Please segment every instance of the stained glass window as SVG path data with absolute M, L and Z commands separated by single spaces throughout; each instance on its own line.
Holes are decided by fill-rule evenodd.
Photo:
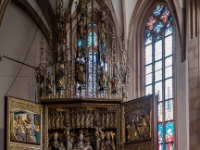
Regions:
M 174 114 L 173 105 L 174 101 L 173 94 L 173 53 L 173 28 L 172 23 L 173 19 L 168 8 L 163 5 L 158 4 L 153 11 L 148 20 L 144 32 L 145 36 L 146 36 L 144 41 L 145 49 L 145 91 L 146 95 L 154 93 L 158 95 L 158 127 L 157 125 L 158 131 L 158 150 L 174 150 Z
M 97 52 L 98 42 L 97 30 L 97 26 L 98 25 L 89 23 L 88 26 L 88 30 L 87 45 L 89 49 L 88 56 L 88 93 L 89 97 L 96 97 L 97 93 L 97 78 L 98 80 L 97 73 L 97 68 L 98 56 Z

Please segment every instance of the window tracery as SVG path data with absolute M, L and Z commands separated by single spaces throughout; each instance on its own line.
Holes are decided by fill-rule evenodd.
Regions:
M 173 79 L 174 81 L 173 72 L 173 28 L 172 24 L 173 20 L 170 12 L 168 8 L 163 5 L 157 4 L 156 8 L 154 9 L 152 14 L 150 15 L 149 19 L 146 24 L 145 31 L 145 43 L 144 41 L 145 49 L 145 87 L 146 95 L 154 93 L 158 95 L 158 150 L 174 150 L 174 125 L 173 104 L 174 100 L 173 93 Z

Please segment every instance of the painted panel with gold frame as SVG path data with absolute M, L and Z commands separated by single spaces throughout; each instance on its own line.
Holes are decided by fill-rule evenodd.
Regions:
M 26 150 L 24 149 L 33 150 L 42 150 L 42 121 L 43 109 L 42 105 L 32 102 L 17 98 L 8 96 L 7 99 L 7 137 L 7 150 Z

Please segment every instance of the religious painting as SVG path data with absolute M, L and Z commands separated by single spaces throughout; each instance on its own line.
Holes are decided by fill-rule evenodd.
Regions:
M 150 137 L 150 110 L 135 110 L 137 111 L 133 111 L 127 115 L 126 114 L 125 120 L 126 120 L 125 124 L 126 130 L 125 136 L 126 138 L 126 142 L 132 142 L 147 139 L 151 138 Z
M 42 117 L 41 117 L 43 112 L 42 105 L 38 104 L 28 101 L 17 98 L 11 97 L 7 97 L 7 149 L 31 149 L 41 150 L 42 148 L 42 125 L 41 123 Z

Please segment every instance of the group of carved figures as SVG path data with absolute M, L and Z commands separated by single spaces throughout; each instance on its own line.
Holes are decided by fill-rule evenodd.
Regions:
M 59 64 L 59 67 L 57 73 L 56 80 L 57 90 L 63 90 L 65 89 L 66 79 L 66 75 L 65 71 L 64 64 Z M 46 82 L 46 86 L 45 91 L 47 95 L 52 94 L 53 92 L 53 74 L 49 72 L 47 73 Z M 36 70 L 36 75 L 35 73 L 36 78 L 36 82 L 41 85 L 41 84 L 45 83 L 45 78 L 41 68 L 37 67 Z
M 103 131 L 99 128 L 97 128 L 91 132 L 86 131 L 82 130 L 79 130 L 79 133 L 72 132 L 68 129 L 63 133 L 53 132 L 53 133 L 49 139 L 49 150 L 114 150 L 116 149 L 115 142 L 115 132 L 111 131 Z M 61 138 L 64 137 L 66 138 Z
M 49 114 L 48 123 L 48 128 L 51 129 L 63 129 L 68 127 L 77 128 L 93 128 L 97 126 L 99 127 L 106 128 L 111 128 L 116 127 L 117 123 L 116 124 L 117 119 L 116 112 L 113 110 L 105 110 L 107 111 L 99 110 L 74 110 L 58 111 L 50 110 Z
M 39 120 L 37 125 L 33 123 L 32 116 L 33 115 L 27 114 L 26 117 L 28 119 L 24 120 L 22 116 L 23 115 L 17 115 L 16 118 L 13 118 L 10 124 L 11 126 L 10 132 L 10 136 L 11 140 L 27 142 L 34 143 L 38 143 L 40 142 L 39 139 L 36 139 L 36 133 L 37 133 L 41 132 L 38 130 L 40 129 Z
M 126 135 L 128 142 L 138 140 L 150 138 L 150 129 L 149 118 L 148 114 L 145 113 L 145 114 L 139 116 L 139 122 L 137 123 L 136 124 L 135 119 L 131 119 L 131 123 L 126 126 L 127 132 L 127 137 Z

